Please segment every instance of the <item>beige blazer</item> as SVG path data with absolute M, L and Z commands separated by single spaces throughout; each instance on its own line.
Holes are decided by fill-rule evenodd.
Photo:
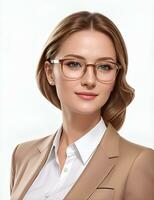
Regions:
M 121 137 L 116 131 L 110 123 L 101 141 L 98 146 L 96 151 L 83 172 L 73 186 L 64 199 L 65 200 L 154 200 L 154 150 L 134 144 Z M 11 179 L 11 200 L 22 200 L 25 194 L 39 173 L 45 162 L 50 151 L 55 134 L 40 139 L 26 142 L 18 145 L 15 149 L 12 156 Z

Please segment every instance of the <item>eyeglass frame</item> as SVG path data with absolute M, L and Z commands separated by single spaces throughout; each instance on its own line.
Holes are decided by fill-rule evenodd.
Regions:
M 85 64 L 85 69 L 82 75 L 78 78 L 71 78 L 65 75 L 63 69 L 63 62 L 66 60 L 70 60 L 74 58 L 68 58 L 56 59 L 54 59 L 48 58 L 47 61 L 51 64 L 60 64 L 61 68 L 61 72 L 62 71 L 64 76 L 69 79 L 72 80 L 77 80 L 83 77 L 87 70 L 87 67 L 92 66 L 94 67 L 94 73 L 97 80 L 98 81 L 102 83 L 109 83 L 113 81 L 114 79 L 113 79 L 110 81 L 103 81 L 99 80 L 99 79 L 96 74 L 96 63 L 98 62 L 93 63 L 95 64 L 89 64 L 91 63 L 87 64 L 83 59 L 83 61 Z M 116 68 L 117 72 L 116 70 L 115 79 L 117 75 L 120 69 L 122 68 L 120 64 L 110 61 L 107 62 L 110 63 L 115 64 Z M 80 60 L 82 59 L 75 58 L 76 59 Z

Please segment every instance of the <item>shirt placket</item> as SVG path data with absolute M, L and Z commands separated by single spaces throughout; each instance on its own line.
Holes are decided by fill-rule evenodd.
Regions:
M 73 160 L 74 160 L 76 155 L 75 154 L 75 150 L 73 146 L 73 145 L 69 146 L 68 145 L 66 152 L 67 155 L 65 163 L 63 168 L 61 174 L 59 172 L 59 182 L 56 187 L 53 193 L 51 195 L 50 191 L 45 193 L 42 199 L 43 200 L 55 200 L 55 198 L 58 198 L 60 191 L 61 193 L 61 189 L 63 186 L 64 182 L 66 182 L 69 175 L 70 169 L 71 171 L 71 167 L 73 164 Z M 58 158 L 57 160 L 55 156 L 56 161 L 59 167 L 59 163 Z

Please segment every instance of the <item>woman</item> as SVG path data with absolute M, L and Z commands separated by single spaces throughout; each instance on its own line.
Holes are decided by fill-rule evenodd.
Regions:
M 11 200 L 41 200 L 45 199 L 60 200 L 132 200 L 150 200 L 154 199 L 154 154 L 153 150 L 130 142 L 120 136 L 117 132 L 121 127 L 125 118 L 126 108 L 134 98 L 134 90 L 130 87 L 126 81 L 126 77 L 128 61 L 126 47 L 123 39 L 118 29 L 111 20 L 99 13 L 92 13 L 84 11 L 70 15 L 62 20 L 50 36 L 46 44 L 38 65 L 36 76 L 39 88 L 43 95 L 54 105 L 62 111 L 63 123 L 56 133 L 43 138 L 19 144 L 15 149 L 12 156 L 11 191 Z

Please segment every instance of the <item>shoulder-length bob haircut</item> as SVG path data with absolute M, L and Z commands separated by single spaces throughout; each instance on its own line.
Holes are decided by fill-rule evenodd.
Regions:
M 56 88 L 55 86 L 51 86 L 48 81 L 45 73 L 44 66 L 45 61 L 50 58 L 54 59 L 64 41 L 72 34 L 79 31 L 88 30 L 95 30 L 103 33 L 110 37 L 115 47 L 117 63 L 121 66 L 121 68 L 117 76 L 114 88 L 107 102 L 102 106 L 101 111 L 101 116 L 103 117 L 105 124 L 111 123 L 117 131 L 120 129 L 124 121 L 126 113 L 126 107 L 130 104 L 134 97 L 134 89 L 127 84 L 126 77 L 128 62 L 128 58 L 126 46 L 122 36 L 120 32 L 114 23 L 110 19 L 103 15 L 99 13 L 93 13 L 86 11 L 80 11 L 82 12 L 77 12 L 70 15 L 64 18 L 56 27 L 49 37 L 46 43 L 42 54 L 40 58 L 36 72 L 36 78 L 39 89 L 46 99 L 50 101 L 54 105 L 58 108 L 61 109 L 60 101 L 57 95 Z

